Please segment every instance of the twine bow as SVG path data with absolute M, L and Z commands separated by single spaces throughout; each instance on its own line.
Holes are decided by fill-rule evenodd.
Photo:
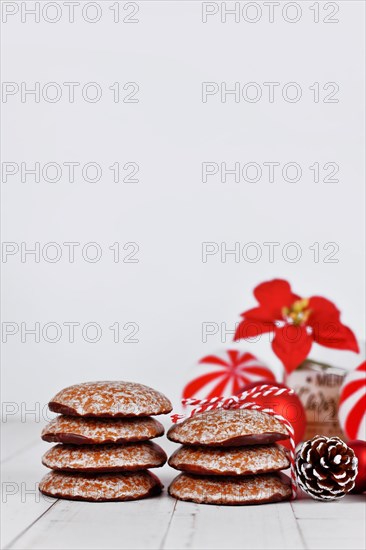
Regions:
M 265 397 L 270 396 L 277 397 L 284 394 L 289 395 L 294 394 L 294 390 L 286 388 L 279 388 L 275 386 L 264 384 L 243 392 L 239 395 L 235 395 L 227 398 L 223 397 L 215 397 L 211 399 L 198 399 L 190 398 L 182 400 L 182 404 L 195 407 L 191 412 L 190 416 L 206 411 L 217 409 L 245 409 L 261 411 L 272 416 L 284 424 L 289 434 L 290 451 L 289 453 L 292 495 L 292 499 L 295 499 L 297 495 L 297 490 L 295 466 L 295 451 L 294 430 L 289 420 L 276 412 L 272 409 L 257 404 L 254 400 L 258 397 Z M 175 423 L 184 418 L 184 415 L 173 414 L 170 419 Z

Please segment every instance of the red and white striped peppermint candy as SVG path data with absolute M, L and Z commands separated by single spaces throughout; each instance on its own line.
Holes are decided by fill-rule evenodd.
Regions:
M 295 449 L 294 430 L 290 422 L 285 418 L 277 413 L 272 409 L 263 407 L 252 401 L 256 397 L 269 395 L 276 396 L 286 393 L 290 395 L 295 391 L 287 388 L 280 388 L 265 384 L 243 392 L 239 395 L 235 395 L 228 397 L 216 397 L 209 399 L 197 399 L 191 398 L 182 400 L 183 404 L 197 407 L 191 411 L 191 416 L 198 413 L 219 408 L 228 409 L 244 409 L 257 410 L 268 414 L 283 422 L 287 429 L 289 434 L 290 450 L 289 456 L 290 462 L 290 468 L 292 495 L 292 499 L 295 499 L 297 495 L 297 486 L 295 466 Z M 182 415 L 172 415 L 171 417 L 174 423 L 184 418 Z
M 366 362 L 363 362 L 360 366 L 347 374 L 341 389 L 338 414 L 341 427 L 347 437 L 352 440 L 357 439 L 366 440 Z
M 209 355 L 202 358 L 193 370 L 193 376 L 183 389 L 183 399 L 194 397 L 201 399 L 207 398 L 208 399 L 218 396 L 230 396 L 239 392 L 242 387 L 249 383 L 263 380 L 276 382 L 274 374 L 267 366 L 250 353 L 244 352 L 237 350 L 228 350 L 224 349 L 213 355 Z

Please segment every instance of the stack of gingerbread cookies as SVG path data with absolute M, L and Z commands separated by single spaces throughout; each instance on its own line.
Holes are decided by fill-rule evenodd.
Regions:
M 255 410 L 227 409 L 216 409 L 197 414 L 171 427 L 166 436 L 172 441 L 183 444 L 169 459 L 169 465 L 183 473 L 174 479 L 169 488 L 169 494 L 178 499 L 199 503 L 237 505 L 266 503 L 287 500 L 291 497 L 291 485 L 288 477 L 278 472 L 289 467 L 289 461 L 285 448 L 274 442 L 287 439 L 289 435 L 284 425 L 272 416 Z
M 49 496 L 69 499 L 93 501 L 133 500 L 147 497 L 160 493 L 162 489 L 161 481 L 147 469 L 156 468 L 165 464 L 167 457 L 163 449 L 149 440 L 164 435 L 163 425 L 151 416 L 169 413 L 173 409 L 170 401 L 161 393 L 149 387 L 133 382 L 93 382 L 74 385 L 59 392 L 49 403 L 49 410 L 60 414 L 42 430 L 42 440 L 59 443 L 44 454 L 42 460 L 43 464 L 52 470 L 41 481 L 39 487 L 41 492 Z

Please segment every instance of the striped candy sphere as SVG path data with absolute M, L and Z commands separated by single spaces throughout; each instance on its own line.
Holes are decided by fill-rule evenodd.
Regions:
M 346 375 L 341 391 L 339 405 L 339 420 L 343 431 L 348 438 L 352 440 L 357 439 L 366 440 L 366 362 L 363 362 L 359 367 Z
M 193 397 L 200 399 L 210 399 L 214 397 L 228 397 L 236 394 L 246 385 L 251 382 L 262 381 L 275 382 L 276 380 L 272 371 L 252 354 L 235 350 L 228 350 L 224 349 L 213 355 L 209 355 L 202 358 L 193 370 L 191 378 L 184 388 L 182 396 L 185 399 Z

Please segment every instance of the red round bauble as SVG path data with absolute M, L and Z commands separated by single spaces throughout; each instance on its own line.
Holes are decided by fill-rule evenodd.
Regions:
M 353 488 L 352 493 L 362 493 L 366 491 L 366 441 L 358 440 L 354 440 L 346 443 L 354 452 L 358 460 L 358 473 L 356 477 L 354 490 Z
M 285 394 L 277 396 L 259 397 L 252 400 L 258 404 L 267 408 L 272 408 L 277 413 L 281 415 L 291 423 L 294 429 L 294 439 L 296 445 L 302 441 L 305 433 L 306 425 L 306 414 L 302 403 L 296 393 L 290 394 L 292 395 Z M 285 388 L 290 389 L 286 385 L 278 382 L 274 383 L 263 380 L 260 382 L 253 382 L 243 387 L 239 393 L 246 391 L 266 383 L 279 388 Z M 281 441 L 281 443 L 288 448 L 290 448 L 288 441 Z

